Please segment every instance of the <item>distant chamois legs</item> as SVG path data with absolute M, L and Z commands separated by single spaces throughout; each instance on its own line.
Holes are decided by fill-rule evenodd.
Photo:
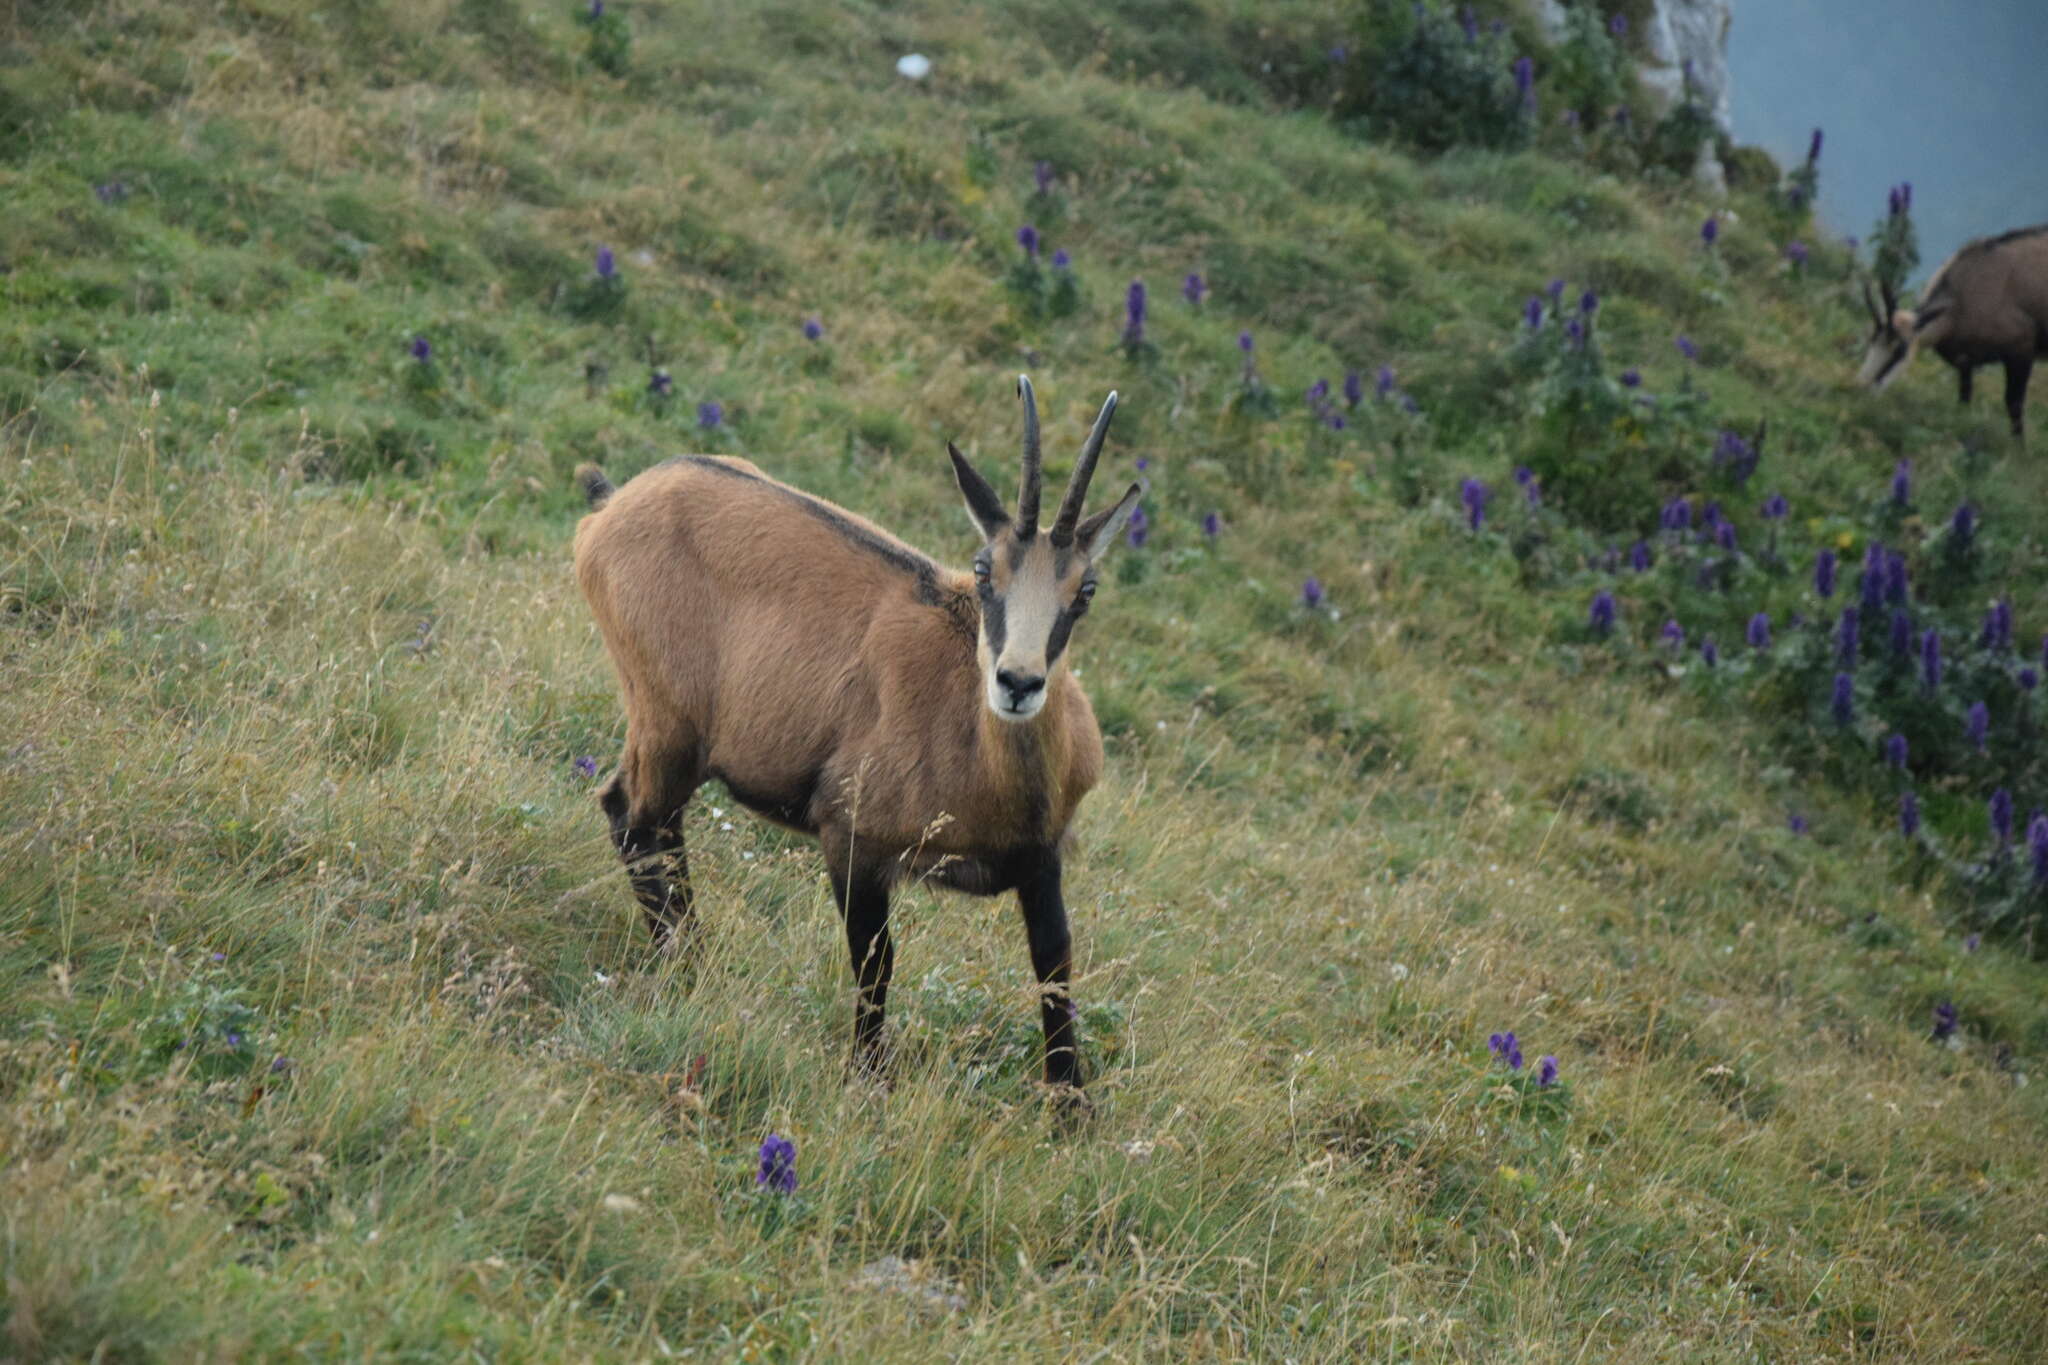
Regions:
M 1034 972 L 1040 987 L 1040 1009 L 1045 1041 L 1044 1079 L 1049 1085 L 1079 1088 L 1081 1081 L 1074 1006 L 1069 990 L 1071 970 L 1071 941 L 1061 884 L 1061 865 L 1058 853 L 1048 851 L 1018 884 L 1018 899 L 1025 923 Z
M 682 830 L 682 809 L 690 793 L 664 781 L 633 781 L 646 768 L 628 763 L 607 783 L 599 798 L 610 823 L 612 840 L 626 866 L 634 892 L 642 907 L 657 949 L 668 949 L 676 940 L 679 927 L 686 935 L 694 925 L 693 899 Z M 651 792 L 629 792 L 628 786 L 656 788 Z
M 888 1062 L 884 1028 L 887 997 L 894 966 L 893 943 L 888 929 L 889 887 L 881 869 L 862 865 L 856 857 L 850 866 L 846 848 L 829 839 L 823 842 L 831 885 L 845 925 L 849 954 L 857 986 L 852 1058 L 856 1071 L 872 1076 L 883 1076 Z
M 2024 437 L 2024 403 L 2034 358 L 2030 357 L 2005 360 L 2005 404 L 2010 420 L 2012 434 L 2016 437 Z

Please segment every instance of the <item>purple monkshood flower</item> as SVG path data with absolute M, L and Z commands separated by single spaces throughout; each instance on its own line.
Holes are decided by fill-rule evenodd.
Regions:
M 1835 676 L 1831 701 L 1831 713 L 1837 724 L 1845 726 L 1852 722 L 1854 714 L 1854 682 L 1852 673 L 1842 672 Z
M 1884 755 L 1887 765 L 1903 771 L 1907 765 L 1908 753 L 1908 742 L 1905 734 L 1895 731 L 1887 739 L 1884 746 Z
M 1596 312 L 1599 306 L 1599 301 L 1596 292 L 1589 288 L 1581 294 L 1579 312 L 1584 316 L 1590 316 Z
M 1319 378 L 1305 391 L 1305 401 L 1312 410 L 1319 410 L 1326 404 L 1330 391 L 1330 386 L 1327 378 Z
M 1542 503 L 1541 486 L 1533 471 L 1524 465 L 1516 469 L 1515 474 L 1516 481 L 1523 489 L 1527 503 L 1531 508 L 1540 507 Z M 1615 557 L 1610 550 L 1610 561 Z
M 574 769 L 578 774 L 586 779 L 593 779 L 597 772 L 597 763 L 593 756 L 584 755 L 577 758 L 573 764 Z
M 1902 659 L 1911 654 L 1913 634 L 1911 619 L 1907 612 L 1895 609 L 1891 616 L 1890 631 L 1890 646 L 1892 654 L 1897 658 Z
M 2011 652 L 2013 629 L 2013 609 L 2009 599 L 2002 598 L 1995 602 L 1987 614 L 1981 642 L 1988 648 L 2001 652 Z
M 613 250 L 607 246 L 601 246 L 596 249 L 594 265 L 597 278 L 604 281 L 611 281 L 618 274 Z
M 1690 527 L 1691 521 L 1691 508 L 1689 500 L 1681 496 L 1665 506 L 1660 513 L 1660 525 L 1667 530 L 1682 531 Z
M 1803 815 L 1796 811 L 1790 811 L 1787 817 L 1787 827 L 1789 832 L 1796 836 L 1805 836 L 1809 831 L 1809 823 Z
M 1762 506 L 1760 510 L 1764 519 L 1773 521 L 1782 520 L 1788 515 L 1789 508 L 1787 502 L 1782 494 L 1773 494 Z
M 1393 393 L 1396 383 L 1396 372 L 1390 365 L 1382 365 L 1377 372 L 1375 384 L 1375 399 L 1383 401 Z
M 715 400 L 707 400 L 698 405 L 698 424 L 701 429 L 710 430 L 720 427 L 724 419 L 724 411 L 721 403 Z
M 588 19 L 595 20 L 602 18 L 605 11 L 605 0 L 590 0 L 588 11 Z
M 2013 801 L 2009 791 L 2003 788 L 1995 789 L 1988 803 L 1988 811 L 1990 827 L 2001 847 L 2010 842 L 2013 828 Z
M 1623 371 L 1619 376 L 1621 384 L 1625 387 L 1631 389 L 1639 387 L 1641 383 L 1641 375 L 1638 369 L 1631 367 Z
M 1469 528 L 1475 532 L 1482 528 L 1484 519 L 1485 507 L 1490 495 L 1488 488 L 1483 482 L 1473 478 L 1466 478 L 1461 485 L 1461 500 L 1466 510 Z
M 1967 713 L 1966 724 L 1966 736 L 1977 751 L 1982 752 L 1986 749 L 1989 719 L 1988 705 L 1980 700 L 1971 705 Z
M 1238 349 L 1248 357 L 1252 354 L 1254 347 L 1253 334 L 1249 330 L 1240 332 L 1237 341 Z
M 1929 691 L 1939 688 L 1942 674 L 1942 661 L 1939 631 L 1931 626 L 1923 635 L 1921 644 L 1922 682 Z
M 1885 566 L 1884 595 L 1887 602 L 1897 605 L 1905 604 L 1909 594 L 1909 578 L 1903 553 L 1896 551 L 1887 551 Z
M 808 341 L 817 342 L 823 338 L 824 330 L 821 320 L 814 316 L 804 320 L 802 327 L 802 334 Z
M 1122 343 L 1126 348 L 1133 349 L 1143 345 L 1147 303 L 1146 288 L 1142 280 L 1133 280 L 1127 292 L 1126 322 L 1122 335 Z
M 1660 641 L 1675 652 L 1682 650 L 1685 642 L 1685 631 L 1676 618 L 1667 620 L 1660 633 Z
M 1824 549 L 1817 554 L 1814 570 L 1814 584 L 1817 594 L 1824 599 L 1831 597 L 1835 589 L 1836 579 L 1836 556 L 1832 551 Z
M 1675 340 L 1675 346 L 1683 358 L 1688 362 L 1696 362 L 1699 356 L 1698 347 L 1687 335 L 1681 334 Z
M 127 198 L 129 191 L 125 182 L 118 180 L 94 185 L 94 193 L 101 203 L 110 205 L 120 203 Z
M 1328 60 L 1334 65 L 1342 65 L 1348 59 L 1348 49 L 1343 45 L 1339 44 L 1331 47 L 1328 51 Z
M 1812 135 L 1807 160 L 1809 164 L 1816 163 L 1822 151 L 1823 137 L 1823 131 L 1819 128 L 1815 128 Z
M 1919 806 L 1916 795 L 1910 790 L 1902 794 L 1899 809 L 1899 825 L 1902 836 L 1910 839 L 1918 833 L 1921 823 Z
M 227 956 L 225 952 L 219 951 L 215 951 L 209 954 L 209 961 L 216 963 L 221 963 L 225 961 Z
M 1902 211 L 1902 201 L 1900 191 L 1896 185 L 1888 189 L 1888 217 L 1898 217 Z
M 1143 548 L 1149 536 L 1149 520 L 1142 506 L 1133 508 L 1127 524 L 1126 539 L 1133 549 Z
M 1056 271 L 1067 271 L 1071 266 L 1071 256 L 1065 248 L 1061 248 L 1054 251 L 1051 262 Z
M 1566 281 L 1561 278 L 1554 278 L 1545 286 L 1545 291 L 1551 298 L 1553 309 L 1561 307 L 1562 295 L 1566 287 Z
M 1477 41 L 1479 34 L 1479 22 L 1470 5 L 1466 5 L 1460 9 L 1458 21 L 1468 43 Z
M 1520 1070 L 1523 1064 L 1523 1060 L 1517 1037 L 1513 1032 L 1490 1034 L 1488 1041 L 1489 1051 L 1508 1065 L 1511 1070 Z
M 1640 539 L 1631 546 L 1628 557 L 1631 569 L 1638 573 L 1648 572 L 1652 564 L 1653 558 L 1648 542 Z
M 2030 822 L 2028 829 L 2028 840 L 2033 868 L 2033 880 L 2037 886 L 2048 882 L 2048 816 L 2037 812 Z
M 1845 607 L 1840 615 L 1837 633 L 1837 647 L 1839 664 L 1845 668 L 1853 668 L 1858 657 L 1860 646 L 1860 613 L 1856 607 Z
M 2039 684 L 2039 675 L 2033 667 L 2022 667 L 2015 678 L 2022 691 L 2033 692 Z
M 1138 456 L 1134 462 L 1136 472 L 1142 474 L 1149 470 L 1151 463 L 1150 458 L 1145 456 Z
M 1885 583 L 1886 561 L 1886 549 L 1880 544 L 1874 542 L 1868 547 L 1858 579 L 1859 597 L 1865 611 L 1874 615 L 1882 601 Z
M 1933 1011 L 1933 1038 L 1939 1041 L 1947 1041 L 1956 1031 L 1958 1022 L 1957 1009 L 1951 1001 L 1944 999 L 1935 1005 Z
M 772 1190 L 784 1194 L 793 1194 L 797 1187 L 796 1150 L 794 1142 L 772 1132 L 761 1142 L 755 1186 Z
M 1700 229 L 1700 236 L 1704 245 L 1711 247 L 1715 244 L 1718 236 L 1719 228 L 1717 217 L 1711 215 L 1704 220 Z
M 1974 509 L 1968 502 L 1958 506 L 1951 520 L 1951 533 L 1961 549 L 1967 550 L 1973 541 L 1976 523 L 1976 514 Z
M 1967 953 L 1976 953 L 1981 946 L 1981 934 L 1973 932 L 1964 937 L 1962 944 L 1963 950 Z
M 1525 107 L 1533 107 L 1534 100 L 1533 79 L 1534 81 L 1533 59 L 1524 55 L 1516 58 L 1511 67 L 1518 92 Z
M 415 335 L 409 347 L 409 352 L 412 358 L 421 365 L 430 364 L 432 357 L 432 345 L 424 335 Z
M 1055 169 L 1050 161 L 1041 159 L 1036 162 L 1034 168 L 1034 181 L 1037 193 L 1043 195 L 1049 193 L 1055 183 Z
M 1615 621 L 1616 611 L 1615 600 L 1611 592 L 1603 590 L 1594 595 L 1589 608 L 1589 626 L 1596 635 L 1605 636 L 1612 630 Z
M 1629 26 L 1627 18 L 1624 14 L 1618 13 L 1611 16 L 1608 25 L 1608 31 L 1611 36 L 1617 39 L 1624 38 L 1628 32 Z
M 1523 316 L 1526 326 L 1533 331 L 1540 328 L 1543 320 L 1543 304 L 1541 295 L 1532 295 L 1524 306 Z
M 1891 497 L 1894 505 L 1903 509 L 1910 502 L 1912 482 L 1912 461 L 1908 459 L 1900 459 L 1897 463 L 1891 484 Z
M 1538 1087 L 1549 1087 L 1557 1082 L 1559 1069 L 1557 1058 L 1553 1055 L 1545 1055 L 1539 1059 L 1536 1083 Z
M 1719 652 L 1718 647 L 1712 637 L 1704 637 L 1701 642 L 1700 649 L 1702 661 L 1707 667 L 1712 668 L 1717 666 L 1719 661 Z
M 1015 237 L 1018 244 L 1024 251 L 1028 259 L 1035 262 L 1039 254 L 1040 242 L 1039 232 L 1034 225 L 1028 223 L 1019 227 L 1016 231 Z
M 1362 402 L 1364 395 L 1363 379 L 1360 372 L 1353 370 L 1346 373 L 1343 383 L 1342 391 L 1348 407 L 1355 408 Z
M 649 393 L 656 397 L 665 398 L 673 393 L 673 379 L 669 372 L 661 368 L 656 368 L 651 372 L 648 388 Z
M 1724 550 L 1733 551 L 1737 548 L 1737 535 L 1734 523 L 1723 521 L 1716 526 L 1714 532 L 1715 543 Z
M 1746 641 L 1752 649 L 1768 650 L 1771 646 L 1772 641 L 1769 616 L 1767 612 L 1758 612 L 1751 619 L 1746 630 Z
M 1190 305 L 1199 306 L 1203 301 L 1208 291 L 1205 281 L 1199 273 L 1191 272 L 1184 277 L 1182 290 L 1183 296 Z
M 1319 609 L 1325 598 L 1324 590 L 1318 578 L 1311 576 L 1304 580 L 1300 593 L 1300 600 L 1303 606 L 1311 611 Z
M 1201 523 L 1203 534 L 1209 539 L 1213 540 L 1219 536 L 1222 526 L 1219 514 L 1213 510 L 1204 515 Z
M 1802 241 L 1795 239 L 1787 244 L 1784 250 L 1784 254 L 1788 262 L 1795 267 L 1803 267 L 1808 263 L 1809 253 L 1807 246 Z
M 1565 335 L 1570 346 L 1574 349 L 1583 349 L 1585 341 L 1585 328 L 1581 319 L 1574 317 L 1565 324 Z

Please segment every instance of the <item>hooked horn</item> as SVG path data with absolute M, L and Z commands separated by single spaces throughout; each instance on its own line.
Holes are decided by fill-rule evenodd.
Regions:
M 1023 447 L 1023 468 L 1019 496 L 1019 505 L 1015 533 L 1022 540 L 1036 533 L 1040 502 L 1042 456 L 1041 452 L 1040 426 L 1034 391 L 1028 376 L 1019 374 L 1017 383 L 1024 414 Z
M 1055 544 L 1064 545 L 1073 541 L 1096 464 L 1118 401 L 1118 394 L 1112 390 L 1107 397 L 1084 445 L 1050 536 Z
M 1871 282 L 1867 276 L 1863 282 L 1863 299 L 1874 324 L 1882 328 L 1885 318 L 1880 312 L 1878 303 L 1872 293 Z

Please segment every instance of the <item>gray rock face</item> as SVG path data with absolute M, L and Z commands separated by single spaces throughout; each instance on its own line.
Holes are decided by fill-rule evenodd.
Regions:
M 1733 134 L 1730 116 L 1730 83 L 1726 57 L 1727 36 L 1732 20 L 1732 0 L 1658 0 L 1645 36 L 1651 59 L 1639 72 L 1643 84 L 1667 110 L 1682 99 L 1685 70 L 1689 62 L 1695 93 L 1724 134 Z

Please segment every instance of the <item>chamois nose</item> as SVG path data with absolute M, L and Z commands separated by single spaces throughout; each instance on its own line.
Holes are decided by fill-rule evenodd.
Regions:
M 1031 697 L 1044 687 L 1045 679 L 1043 675 L 1023 676 L 1008 670 L 999 670 L 996 674 L 996 681 L 1008 696 L 1012 707 L 1020 707 Z

